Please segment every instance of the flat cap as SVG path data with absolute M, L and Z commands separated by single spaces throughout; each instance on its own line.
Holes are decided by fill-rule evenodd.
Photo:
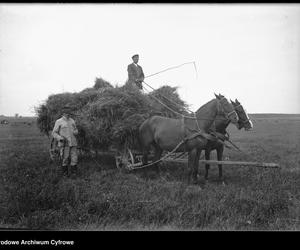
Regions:
M 133 58 L 137 56 L 139 57 L 139 55 L 137 54 L 135 54 L 131 57 Z

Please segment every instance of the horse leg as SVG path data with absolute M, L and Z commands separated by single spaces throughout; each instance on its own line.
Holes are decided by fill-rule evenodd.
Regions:
M 163 150 L 156 144 L 154 144 L 155 152 L 155 154 L 153 162 L 158 161 L 161 157 Z M 159 164 L 159 162 L 154 165 L 154 169 L 158 175 L 160 173 Z
M 195 184 L 197 183 L 197 169 L 195 167 L 195 160 L 197 153 L 197 149 L 192 149 L 188 154 L 188 184 L 190 184 L 190 180 L 192 179 L 192 183 Z
M 222 161 L 223 157 L 224 146 L 223 145 L 217 148 L 217 157 L 218 161 Z M 223 184 L 224 185 L 225 183 L 223 178 L 222 165 L 223 164 L 218 164 L 219 172 L 219 179 Z
M 208 181 L 208 173 L 210 166 L 211 165 L 207 163 L 206 165 L 205 163 L 205 182 Z M 211 150 L 209 149 L 205 149 L 205 160 L 210 160 L 210 154 Z
M 143 127 L 145 131 L 141 131 L 139 132 L 138 141 L 141 149 L 142 155 L 143 153 L 142 160 L 143 165 L 149 164 L 148 163 L 148 156 L 150 149 L 151 145 L 153 142 L 153 137 L 149 130 L 148 128 L 147 130 L 147 125 L 145 128 L 145 126 Z
M 197 179 L 199 166 L 199 161 L 202 149 L 201 151 L 201 149 L 197 149 L 197 150 L 194 163 L 194 176 L 195 174 L 194 180 L 196 180 L 194 183 L 197 184 Z
M 193 156 L 194 158 L 193 151 L 189 151 L 188 154 L 188 166 L 187 177 L 187 181 L 189 185 L 191 181 L 192 170 Z

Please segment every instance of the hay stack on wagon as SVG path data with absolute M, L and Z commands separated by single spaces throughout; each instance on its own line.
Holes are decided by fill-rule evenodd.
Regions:
M 157 101 L 152 96 L 164 103 L 179 113 L 184 113 L 182 107 L 187 107 L 187 104 L 179 97 L 176 87 L 164 86 L 148 94 L 146 94 L 126 84 L 120 87 L 114 87 L 108 82 L 101 78 L 97 78 L 93 87 L 85 89 L 77 93 L 65 93 L 50 95 L 45 102 L 35 109 L 38 117 L 37 122 L 40 131 L 50 136 L 52 130 L 55 122 L 61 115 L 61 108 L 65 105 L 71 106 L 79 131 L 78 138 L 79 147 L 87 149 L 102 150 L 106 150 L 111 147 L 120 148 L 127 146 L 131 148 L 138 148 L 138 142 L 136 141 L 138 129 L 142 122 L 149 117 L 156 114 L 168 117 L 178 117 L 172 112 Z

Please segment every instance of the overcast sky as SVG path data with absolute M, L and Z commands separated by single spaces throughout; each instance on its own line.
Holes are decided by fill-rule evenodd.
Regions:
M 199 77 L 191 63 L 144 80 L 153 87 L 157 88 L 165 84 L 179 87 L 179 95 L 195 110 L 214 97 L 213 92 L 220 93 L 231 99 L 238 98 L 249 113 L 300 113 L 300 4 L 294 4 L 136 4 L 0 4 L 0 114 L 9 115 L 19 114 L 25 116 L 34 116 L 33 107 L 45 101 L 49 95 L 64 92 L 78 92 L 85 88 L 93 86 L 96 77 L 101 77 L 113 84 L 123 85 L 127 78 L 127 66 L 131 62 L 131 56 L 136 53 L 140 54 L 140 64 L 147 75 L 187 62 L 195 61 Z

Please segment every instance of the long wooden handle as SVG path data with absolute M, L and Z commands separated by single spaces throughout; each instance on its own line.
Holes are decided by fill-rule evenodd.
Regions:
M 256 162 L 252 162 L 234 161 L 226 161 L 208 160 L 199 160 L 199 163 L 210 164 L 215 164 L 230 165 L 249 166 L 261 167 L 272 168 L 280 168 L 279 164 L 273 163 Z M 185 159 L 166 159 L 166 161 L 171 162 L 185 162 L 186 164 L 187 160 Z
M 201 160 L 199 161 L 200 163 L 213 164 L 232 165 L 250 166 L 262 167 L 277 168 L 281 167 L 278 165 L 280 164 L 272 163 L 256 162 L 252 162 L 234 161 L 226 161 L 208 160 Z

